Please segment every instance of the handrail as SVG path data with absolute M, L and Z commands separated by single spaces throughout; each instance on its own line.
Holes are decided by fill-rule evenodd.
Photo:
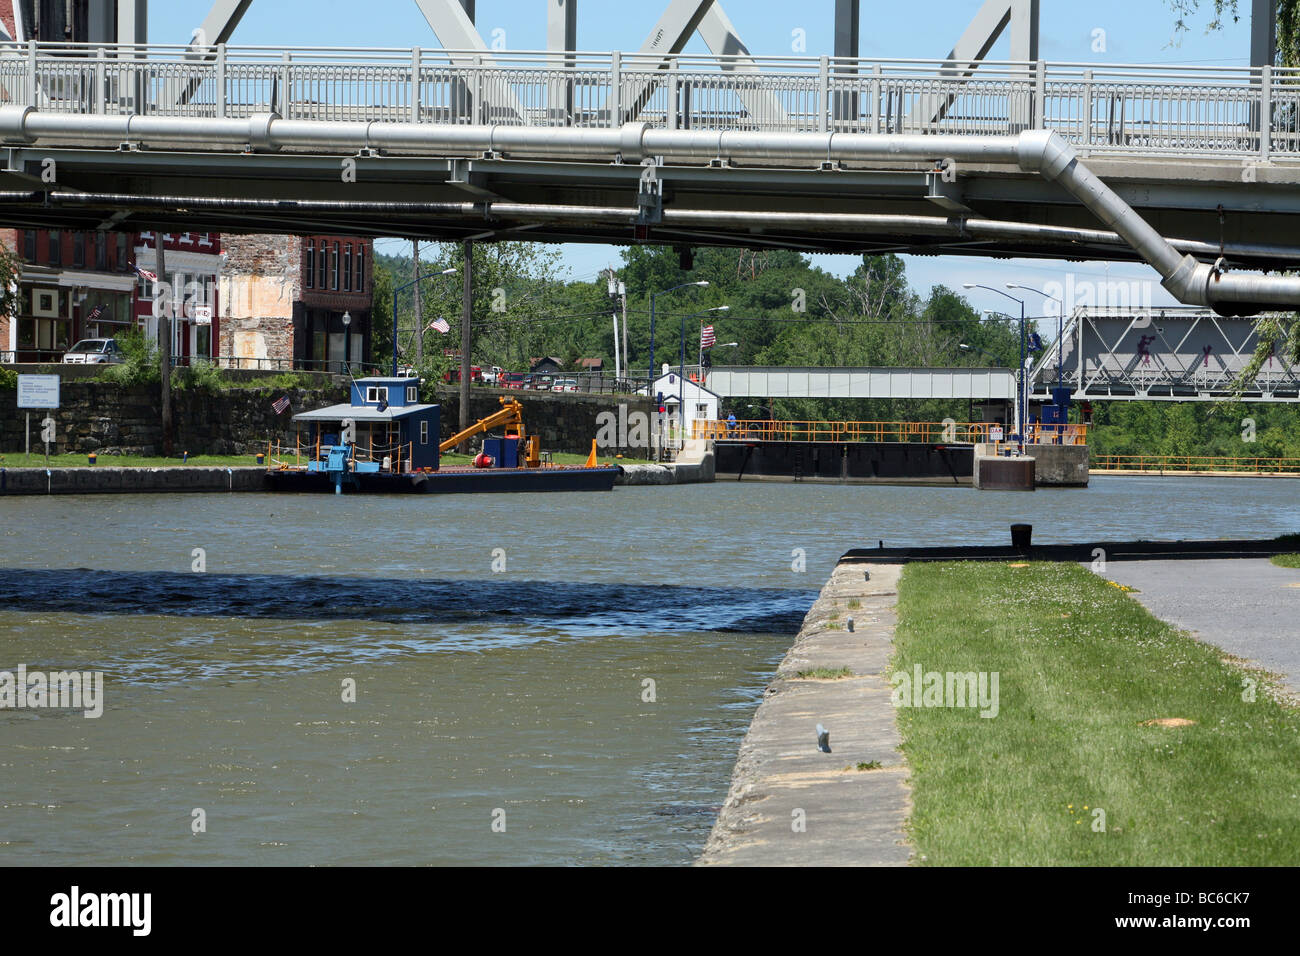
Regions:
M 1255 474 L 1300 473 L 1300 458 L 1289 458 L 1209 456 L 1139 455 L 1105 454 L 1091 456 L 1090 471 L 1184 472 L 1199 471 L 1237 472 Z
M 1009 437 L 1010 429 L 991 422 L 961 423 L 950 420 L 938 422 L 799 421 L 764 420 L 698 420 L 692 423 L 692 437 L 698 439 L 843 443 L 866 442 L 889 442 L 947 444 L 980 444 L 994 441 L 995 428 L 1002 427 L 1004 436 Z M 1088 426 L 1083 424 L 1034 424 L 1026 427 L 1026 444 L 1053 444 L 1086 445 Z
M 631 121 L 668 129 L 930 133 L 961 135 L 1009 134 L 1026 128 L 1055 129 L 1081 153 L 1114 152 L 1148 155 L 1234 155 L 1263 162 L 1300 160 L 1300 68 L 984 60 L 972 73 L 954 72 L 950 60 L 933 59 L 574 52 L 557 64 L 554 52 L 378 48 L 158 45 L 0 42 L 0 103 L 65 114 L 243 118 L 274 112 L 288 120 L 617 128 Z

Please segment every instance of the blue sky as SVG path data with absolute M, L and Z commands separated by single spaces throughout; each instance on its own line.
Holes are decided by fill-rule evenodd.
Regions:
M 1211 66 L 1247 65 L 1249 50 L 1248 0 L 1239 2 L 1247 17 L 1218 33 L 1206 35 L 1203 18 L 1173 45 L 1174 17 L 1164 0 L 1093 0 L 1083 3 L 1043 0 L 1039 53 L 1044 59 L 1088 63 L 1182 63 Z M 357 18 L 357 0 L 255 0 L 231 41 L 239 45 L 300 46 L 437 47 L 439 43 L 412 0 L 365 0 L 363 18 Z M 907 257 L 909 283 L 923 295 L 936 283 L 959 289 L 964 281 L 1002 287 L 1009 282 L 1042 288 L 1050 282 L 1065 286 L 1067 270 L 1075 283 L 1151 280 L 1152 304 L 1173 304 L 1149 268 L 1139 265 L 941 257 Z M 862 0 L 861 57 L 936 58 L 946 55 L 983 0 L 929 0 L 902 4 L 893 0 Z M 795 31 L 803 31 L 808 56 L 832 52 L 832 0 L 723 0 L 724 8 L 752 52 L 762 55 L 790 55 Z M 622 0 L 579 0 L 578 45 L 582 50 L 636 50 L 657 20 L 667 0 L 632 3 Z M 508 49 L 533 50 L 545 48 L 545 0 L 477 0 L 477 25 L 488 42 L 499 29 Z M 157 43 L 185 43 L 210 9 L 207 0 L 155 0 L 150 11 L 150 40 Z M 563 247 L 566 266 L 578 278 L 620 261 L 616 247 L 572 245 Z M 860 262 L 857 256 L 816 256 L 816 264 L 839 275 L 849 272 Z M 1001 296 L 976 290 L 968 296 L 977 308 L 1019 309 Z M 1008 42 L 1004 37 L 989 56 L 1009 58 Z M 410 243 L 381 241 L 382 250 L 396 252 Z M 1104 30 L 1105 52 L 1094 51 L 1096 30 Z M 696 36 L 687 52 L 708 53 Z M 1028 295 L 1030 315 L 1035 313 L 1036 296 Z

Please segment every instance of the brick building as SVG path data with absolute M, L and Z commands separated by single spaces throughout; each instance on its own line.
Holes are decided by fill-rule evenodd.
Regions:
M 225 236 L 226 256 L 219 297 L 222 321 L 221 356 L 244 367 L 286 367 L 340 370 L 346 362 L 368 363 L 371 353 L 371 316 L 373 293 L 373 248 L 372 241 L 349 236 L 301 236 Z
M 167 275 L 159 277 L 173 300 L 172 353 L 178 366 L 202 358 L 229 367 L 275 369 L 342 369 L 345 362 L 368 363 L 371 353 L 372 241 L 336 236 L 223 236 L 205 233 L 168 233 L 163 235 Z M 0 237 L 20 260 L 18 307 L 13 317 L 0 315 L 0 359 L 21 362 L 59 362 L 68 347 L 81 338 L 112 337 L 135 325 L 156 341 L 158 330 L 154 283 L 136 273 L 131 264 L 158 275 L 155 233 L 0 230 Z

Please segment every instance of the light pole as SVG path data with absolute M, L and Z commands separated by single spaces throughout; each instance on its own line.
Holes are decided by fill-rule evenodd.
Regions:
M 1058 389 L 1063 388 L 1063 315 L 1065 307 L 1063 300 L 1034 288 L 1017 284 L 1007 283 L 1007 289 L 1020 289 L 1033 292 L 1057 303 L 1059 307 L 1058 316 L 1058 336 L 1056 346 L 1058 354 Z
M 392 371 L 392 377 L 397 377 L 398 363 L 397 365 L 398 342 L 397 309 L 398 294 L 408 288 L 414 286 L 424 279 L 455 274 L 458 270 L 454 267 L 443 270 L 438 273 L 426 273 L 418 276 L 413 280 L 395 288 L 393 292 Z M 418 314 L 415 318 L 417 325 L 423 319 Z
M 656 307 L 656 300 L 658 295 L 665 294 L 684 288 L 693 286 L 700 287 L 707 287 L 710 283 L 706 280 L 684 283 L 659 292 L 650 293 L 650 331 L 649 354 L 648 392 L 654 387 L 655 373 L 654 353 L 655 349 Z
M 344 357 L 345 369 L 351 376 L 350 367 L 350 342 L 351 338 L 350 329 L 351 319 L 350 312 L 345 310 L 341 320 L 344 330 L 345 342 Z
M 1016 382 L 1016 404 L 1015 415 L 1016 432 L 1023 451 L 1024 437 L 1022 423 L 1022 410 L 1027 413 L 1027 408 L 1023 408 L 1025 398 L 1023 388 L 1026 341 L 1025 336 L 1025 305 L 1024 301 L 1013 296 L 1006 292 L 987 285 L 972 283 L 963 283 L 963 288 L 970 289 L 978 288 L 997 293 L 1018 303 L 1021 307 L 1020 320 L 1020 363 L 1017 369 Z
M 684 443 L 686 420 L 684 405 L 684 382 L 685 344 L 685 321 L 687 317 L 695 318 L 709 313 L 729 311 L 729 306 L 724 305 L 688 315 L 683 314 L 681 321 L 681 347 L 679 373 L 679 425 Z M 700 350 L 702 357 L 702 338 Z

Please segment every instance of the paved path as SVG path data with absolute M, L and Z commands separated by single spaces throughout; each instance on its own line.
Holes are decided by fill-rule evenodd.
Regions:
M 1282 676 L 1289 691 L 1300 696 L 1300 569 L 1279 568 L 1266 559 L 1234 559 L 1230 560 L 1157 560 L 1108 563 L 1107 577 L 1140 590 L 1134 596 L 1155 615 L 1236 656 L 1251 660 Z
M 705 865 L 906 865 L 911 854 L 901 831 L 910 807 L 906 767 L 897 749 L 899 742 L 890 685 L 884 675 L 892 650 L 899 565 L 839 565 L 813 607 L 757 711 L 739 752 L 729 793 L 699 863 Z M 799 671 L 848 667 L 854 676 L 832 680 L 797 679 Z M 830 754 L 818 750 L 816 728 L 820 722 L 830 731 Z M 858 771 L 856 764 L 879 761 L 880 769 Z M 853 633 L 839 627 L 847 617 L 855 619 Z M 858 600 L 860 607 L 848 608 L 849 600 Z

